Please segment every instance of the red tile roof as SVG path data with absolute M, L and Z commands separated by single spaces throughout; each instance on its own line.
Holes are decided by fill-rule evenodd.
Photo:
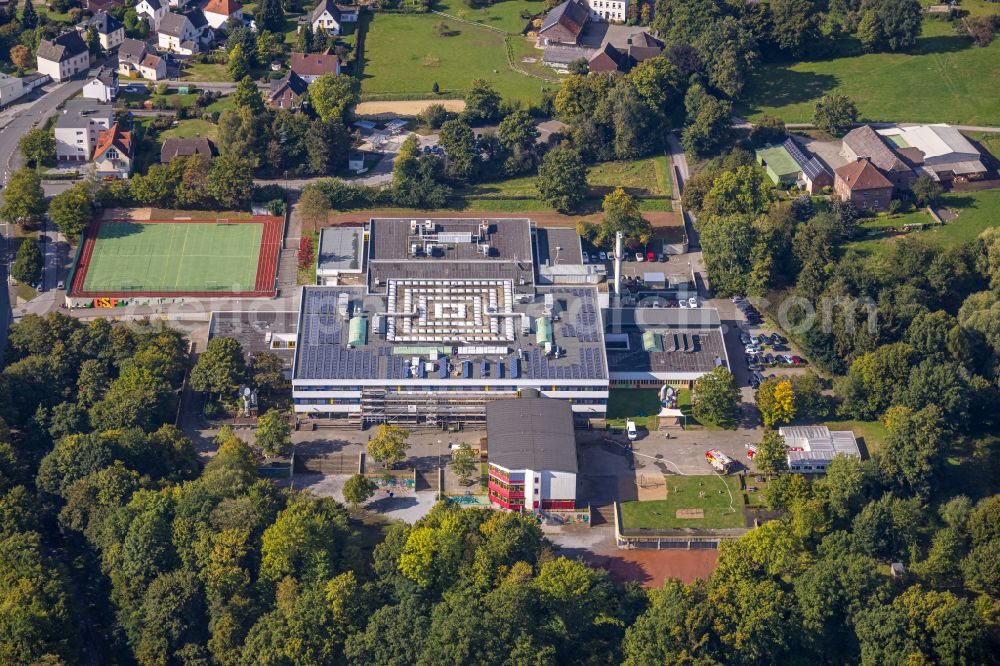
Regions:
M 209 0 L 203 8 L 203 12 L 209 12 L 221 15 L 230 16 L 234 14 L 242 8 L 241 4 L 235 0 Z
M 116 121 L 108 130 L 103 130 L 99 132 L 97 146 L 94 153 L 94 160 L 96 160 L 108 150 L 112 147 L 116 148 L 121 154 L 127 157 L 132 157 L 132 140 L 131 132 L 122 131 Z
M 851 190 L 871 190 L 893 188 L 892 184 L 868 159 L 863 159 L 836 169 L 836 175 L 846 183 Z
M 329 73 L 337 73 L 339 62 L 338 56 L 331 54 L 314 54 L 292 53 L 290 69 L 300 76 L 317 76 Z

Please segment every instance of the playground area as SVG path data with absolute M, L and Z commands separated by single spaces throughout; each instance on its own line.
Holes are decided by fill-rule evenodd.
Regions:
M 743 497 L 738 478 L 718 475 L 696 476 L 665 475 L 645 472 L 636 475 L 637 500 L 621 502 L 622 530 L 695 528 L 700 529 L 736 528 L 744 527 Z
M 280 217 L 258 216 L 250 219 L 114 221 L 94 221 L 82 241 L 70 280 L 70 297 L 188 296 L 272 296 L 275 291 L 275 280 L 284 222 Z

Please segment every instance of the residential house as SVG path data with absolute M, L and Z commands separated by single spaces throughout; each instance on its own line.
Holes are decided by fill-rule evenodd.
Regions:
M 85 39 L 88 31 L 92 26 L 96 29 L 101 47 L 104 51 L 108 51 L 119 46 L 125 38 L 124 27 L 120 21 L 105 11 L 99 11 L 90 18 L 77 25 L 77 29 Z
M 867 159 L 899 190 L 908 190 L 916 178 L 916 174 L 911 167 L 912 162 L 905 155 L 889 146 L 883 138 L 869 125 L 863 125 L 850 131 L 843 139 L 842 144 L 841 155 L 850 162 L 856 162 L 860 159 Z
M 277 109 L 286 109 L 295 110 L 299 108 L 308 90 L 308 85 L 296 72 L 292 71 L 285 76 L 279 79 L 271 81 L 266 101 L 267 106 Z
M 942 182 L 978 180 L 985 176 L 987 169 L 982 160 L 982 155 L 968 139 L 955 128 L 945 124 L 934 124 L 890 128 L 878 130 L 878 134 L 889 142 L 899 150 L 909 155 L 918 173 L 930 176 L 934 180 Z
M 73 30 L 64 33 L 52 40 L 41 40 L 37 49 L 37 68 L 40 73 L 47 74 L 55 81 L 63 81 L 89 69 L 90 63 L 90 56 L 86 44 L 77 31 Z
M 488 455 L 488 495 L 491 502 L 501 508 L 516 511 L 572 510 L 576 508 L 578 464 L 572 407 L 568 401 L 539 396 L 538 390 L 525 389 L 519 398 L 489 401 L 486 405 Z
M 335 36 L 341 33 L 342 24 L 347 21 L 339 5 L 332 0 L 320 0 L 300 24 L 299 31 L 307 26 L 314 32 L 318 30 L 324 30 L 330 35 Z M 356 7 L 353 12 L 348 12 L 354 21 L 358 20 Z
M 340 64 L 339 57 L 334 54 L 315 54 L 291 53 L 290 69 L 304 81 L 310 84 L 324 74 L 340 75 Z
M 204 137 L 185 138 L 169 137 L 165 139 L 161 149 L 160 158 L 161 163 L 166 164 L 176 157 L 191 157 L 196 155 L 200 155 L 210 159 L 213 155 L 213 145 L 211 141 Z
M 622 74 L 628 71 L 629 67 L 629 56 L 613 46 L 608 42 L 592 56 L 588 61 L 588 68 L 591 73 L 605 73 Z
M 97 144 L 100 132 L 109 128 L 112 123 L 112 105 L 88 99 L 72 99 L 66 102 L 62 112 L 57 118 L 54 128 L 57 158 L 58 162 L 81 162 L 89 160 Z
M 640 63 L 658 56 L 663 52 L 664 46 L 664 42 L 654 37 L 648 31 L 641 30 L 628 36 L 623 50 L 628 54 L 633 66 Z
M 591 17 L 595 19 L 602 19 L 609 22 L 613 21 L 618 22 L 623 22 L 627 19 L 629 4 L 628 0 L 588 0 Z
M 163 17 L 167 14 L 168 10 L 165 0 L 161 4 L 161 0 L 140 0 L 135 6 L 135 10 L 140 18 L 144 18 L 151 32 L 158 32 Z
M 142 78 L 153 81 L 157 81 L 166 78 L 166 63 L 163 58 L 150 51 L 146 43 L 139 40 L 125 39 L 118 51 L 118 73 L 129 78 Z
M 201 10 L 183 14 L 179 14 L 172 12 L 165 14 L 160 23 L 158 30 L 158 45 L 160 49 L 186 55 L 192 55 L 198 52 L 213 39 L 212 30 Z
M 99 133 L 98 142 L 94 152 L 93 159 L 97 173 L 101 175 L 128 178 L 131 172 L 134 155 L 134 145 L 131 132 L 122 130 L 120 124 L 116 122 L 110 128 Z
M 243 21 L 243 9 L 241 4 L 235 0 L 209 0 L 202 8 L 205 18 L 214 31 L 224 29 L 230 18 L 234 18 Z
M 590 18 L 590 11 L 587 5 L 580 0 L 566 0 L 566 1 L 552 9 L 546 16 L 538 33 L 545 45 L 555 44 L 576 45 L 583 30 Z
M 836 193 L 842 200 L 851 202 L 857 210 L 874 212 L 888 210 L 893 191 L 893 183 L 868 159 L 863 158 L 857 161 L 838 168 L 835 172 L 834 189 Z
M 25 88 L 22 79 L 8 75 L 4 73 L 0 73 L 0 107 L 5 107 L 9 104 L 24 96 L 25 92 Z
M 84 86 L 82 94 L 84 98 L 96 100 L 105 103 L 111 103 L 117 96 L 119 88 L 118 72 L 103 66 Z

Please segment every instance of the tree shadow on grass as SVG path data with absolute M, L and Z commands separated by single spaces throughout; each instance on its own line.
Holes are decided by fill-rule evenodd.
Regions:
M 965 50 L 973 47 L 971 41 L 966 37 L 955 35 L 942 35 L 936 36 L 922 37 L 918 38 L 915 48 L 905 53 L 913 55 L 922 55 L 946 53 L 951 53 Z
M 817 99 L 839 85 L 838 77 L 831 75 L 796 71 L 783 66 L 767 68 L 755 77 L 752 88 L 743 107 L 748 114 L 758 113 L 764 110 L 760 107 L 765 104 L 770 107 L 781 107 L 808 102 Z

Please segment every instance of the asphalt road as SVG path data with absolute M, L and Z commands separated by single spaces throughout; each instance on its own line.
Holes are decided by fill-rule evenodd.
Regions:
M 20 138 L 37 124 L 42 122 L 57 111 L 57 107 L 82 89 L 85 80 L 74 80 L 51 86 L 48 91 L 32 103 L 8 110 L 9 121 L 0 131 L 0 164 L 2 171 L 0 182 L 5 184 L 10 173 L 20 167 L 21 161 L 18 146 Z M 44 260 L 43 282 L 46 290 L 36 304 L 33 300 L 28 311 L 42 313 L 57 307 L 57 295 L 52 292 L 60 279 L 64 279 L 65 266 L 68 255 L 68 246 L 60 234 L 46 226 L 40 235 Z M 7 323 L 12 315 L 9 292 L 0 298 L 0 335 L 6 340 Z M 52 196 L 66 189 L 72 183 L 61 181 L 43 184 L 47 196 Z M 9 225 L 3 225 L 4 236 L 3 251 L 9 258 L 12 253 L 7 237 L 13 232 Z M 2 284 L 7 285 L 7 265 L 2 267 Z M 0 203 L 3 195 L 0 190 Z

